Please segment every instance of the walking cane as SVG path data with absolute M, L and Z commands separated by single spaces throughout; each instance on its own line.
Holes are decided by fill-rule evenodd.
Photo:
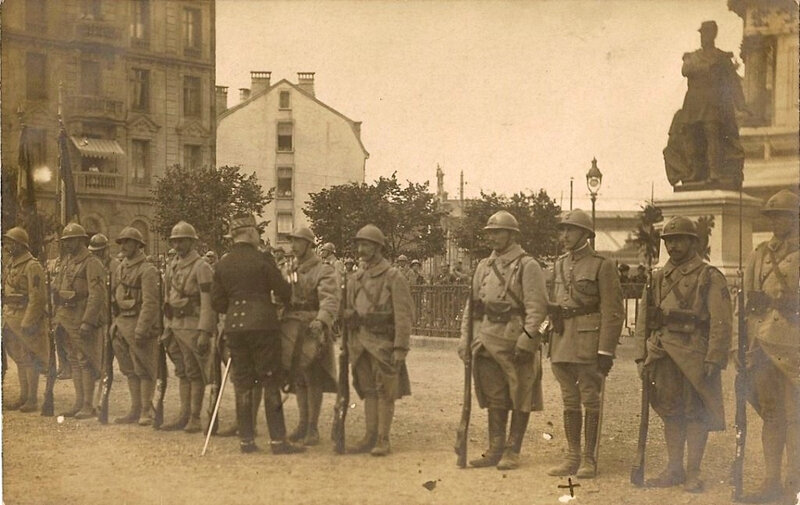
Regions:
M 217 417 L 221 399 L 224 391 L 230 369 L 231 357 L 229 356 L 226 362 L 219 392 L 217 396 L 213 413 L 209 423 L 207 434 L 206 434 L 204 446 L 201 453 L 201 457 L 205 455 L 212 433 L 215 422 Z

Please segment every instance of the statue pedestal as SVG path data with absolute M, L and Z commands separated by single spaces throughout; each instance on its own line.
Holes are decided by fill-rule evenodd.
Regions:
M 739 233 L 740 229 L 739 208 L 739 192 L 721 189 L 711 189 L 695 191 L 681 191 L 653 201 L 663 212 L 664 222 L 675 216 L 684 216 L 695 221 L 702 216 L 713 216 L 713 226 L 709 240 L 710 255 L 709 263 L 718 268 L 730 281 L 736 277 L 739 264 Z M 762 207 L 762 201 L 743 193 L 742 198 L 742 218 L 741 222 L 742 260 L 743 268 L 753 248 L 752 231 L 752 223 Z M 658 266 L 663 266 L 669 258 L 662 240 Z

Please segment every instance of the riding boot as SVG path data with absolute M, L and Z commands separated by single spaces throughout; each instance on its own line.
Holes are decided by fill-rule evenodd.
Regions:
M 80 367 L 76 365 L 71 369 L 72 371 L 71 378 L 75 392 L 75 402 L 71 409 L 61 414 L 64 417 L 74 417 L 82 408 L 84 400 L 84 395 L 83 384 Z
M 142 407 L 141 398 L 141 384 L 139 376 L 130 375 L 127 379 L 131 402 L 130 412 L 123 417 L 114 418 L 114 424 L 132 424 L 139 421 Z
M 781 465 L 784 447 L 786 440 L 786 423 L 767 419 L 763 424 L 761 435 L 764 461 L 764 480 L 756 491 L 744 495 L 740 501 L 747 503 L 770 503 L 780 497 L 783 491 L 781 483 Z
M 83 396 L 84 400 L 83 408 L 75 414 L 75 419 L 87 419 L 96 417 L 96 412 L 92 404 L 93 402 L 93 395 L 95 384 L 95 379 L 92 370 L 87 368 L 82 368 L 80 371 L 80 375 L 82 379 L 83 387 Z M 74 369 L 72 373 L 76 373 Z
M 684 448 L 686 444 L 686 424 L 683 418 L 675 417 L 666 417 L 663 420 L 666 445 L 668 457 L 668 463 L 666 468 L 656 477 L 651 479 L 647 479 L 646 486 L 651 487 L 670 487 L 684 483 L 686 479 L 686 475 L 683 466 Z
M 273 454 L 290 454 L 304 452 L 305 448 L 301 446 L 297 446 L 286 440 L 286 431 L 284 415 L 282 408 L 282 403 L 279 386 L 270 384 L 264 387 L 264 403 L 267 425 L 270 438 L 270 447 Z
M 470 466 L 481 468 L 497 465 L 502 458 L 503 454 L 506 437 L 506 427 L 508 420 L 509 411 L 504 409 L 493 409 L 489 408 L 488 414 L 489 449 L 480 458 L 469 461 Z
M 288 437 L 288 440 L 292 442 L 298 442 L 303 440 L 307 434 L 308 426 L 308 387 L 305 385 L 295 384 L 295 393 L 298 409 L 298 424 Z
M 26 372 L 26 367 L 18 365 L 17 369 L 19 381 L 19 396 L 17 400 L 4 405 L 5 410 L 19 410 L 26 402 L 28 398 L 28 376 Z
M 581 478 L 589 479 L 595 477 L 597 472 L 597 464 L 595 455 L 599 434 L 599 411 L 586 409 L 585 413 L 584 428 L 584 433 L 585 443 L 582 462 L 577 472 L 576 477 Z
M 511 420 L 509 431 L 509 437 L 502 458 L 497 465 L 497 470 L 511 470 L 519 468 L 519 458 L 522 445 L 530 416 L 530 412 L 526 412 L 516 410 L 512 411 Z
M 346 452 L 352 454 L 366 453 L 372 450 L 376 442 L 378 427 L 378 397 L 370 395 L 364 398 L 365 426 L 365 434 L 363 438 L 358 441 L 353 445 L 346 446 Z
M 27 380 L 28 384 L 27 389 L 27 401 L 19 408 L 20 412 L 26 413 L 33 412 L 38 410 L 38 388 L 39 374 L 35 365 L 33 365 L 25 368 L 25 372 L 27 376 Z
M 551 468 L 547 473 L 551 476 L 565 476 L 574 475 L 579 467 L 581 459 L 581 440 L 582 412 L 579 410 L 566 410 L 563 412 L 565 435 L 568 446 L 568 452 L 565 460 L 558 466 Z
M 190 386 L 190 417 L 188 423 L 184 428 L 185 433 L 195 433 L 203 431 L 200 421 L 203 399 L 205 388 L 202 381 L 198 380 L 199 381 L 191 381 Z
M 700 468 L 704 452 L 708 437 L 708 430 L 704 422 L 689 422 L 686 429 L 687 454 L 686 480 L 684 483 L 684 491 L 694 493 L 702 492 L 703 488 L 703 481 L 699 478 L 700 474 Z
M 139 426 L 152 426 L 154 419 L 153 399 L 155 388 L 155 382 L 149 378 L 147 379 L 140 379 L 141 401 L 142 408 L 141 411 L 141 416 L 138 422 Z
M 254 441 L 253 426 L 253 416 L 252 389 L 243 387 L 235 386 L 235 393 L 237 428 L 240 440 L 240 450 L 244 453 L 251 453 L 258 449 Z
M 314 384 L 309 384 L 308 389 L 308 431 L 302 443 L 307 446 L 313 446 L 318 445 L 320 440 L 318 428 L 318 424 L 323 396 L 322 388 L 318 385 Z
M 372 456 L 383 456 L 387 455 L 391 452 L 390 441 L 390 433 L 394 410 L 394 399 L 379 398 L 378 403 L 378 435 L 375 445 L 370 452 Z
M 178 417 L 173 420 L 172 422 L 162 425 L 160 429 L 166 431 L 171 431 L 182 430 L 187 424 L 189 419 L 191 395 L 191 385 L 188 379 L 184 378 L 179 378 L 179 392 L 180 408 Z

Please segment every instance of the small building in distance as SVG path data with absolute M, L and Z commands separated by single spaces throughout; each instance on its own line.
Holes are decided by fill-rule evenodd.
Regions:
M 259 182 L 265 191 L 274 188 L 274 199 L 264 210 L 263 217 L 270 222 L 266 236 L 273 245 L 285 244 L 292 229 L 308 223 L 302 210 L 310 194 L 331 186 L 364 181 L 366 160 L 370 157 L 361 140 L 361 122 L 355 122 L 315 97 L 313 72 L 298 73 L 298 83 L 294 84 L 285 79 L 271 85 L 271 72 L 255 71 L 251 73 L 251 89 L 240 89 L 240 103 L 227 109 L 227 87 L 217 86 L 217 158 L 219 166 L 240 166 L 244 173 L 256 173 Z

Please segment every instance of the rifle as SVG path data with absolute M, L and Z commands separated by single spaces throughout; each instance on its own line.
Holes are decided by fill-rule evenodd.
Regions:
M 166 353 L 165 344 L 159 341 L 158 348 L 158 356 L 157 373 L 155 385 L 155 394 L 152 405 L 154 412 L 153 425 L 154 429 L 159 429 L 163 422 L 164 409 L 163 405 L 167 384 L 167 376 Z M 163 331 L 163 278 L 159 272 L 159 279 L 158 283 L 159 293 L 159 320 L 162 324 L 162 333 Z
M 650 389 L 649 378 L 646 372 L 643 372 L 642 383 L 640 423 L 638 437 L 636 458 L 631 471 L 630 480 L 632 484 L 638 487 L 642 487 L 645 482 L 645 465 L 646 447 L 649 425 L 649 391 Z M 652 267 L 650 264 L 648 270 L 647 283 L 645 289 L 645 309 L 642 313 L 642 317 L 637 322 L 637 326 L 642 323 L 644 330 L 644 351 L 643 364 L 646 360 L 647 348 L 647 342 L 651 331 L 649 319 L 650 308 L 653 301 L 652 287 Z
M 733 501 L 741 501 L 743 494 L 743 485 L 744 463 L 747 428 L 747 415 L 746 411 L 747 395 L 747 383 L 746 354 L 748 343 L 745 303 L 745 297 L 744 274 L 742 268 L 742 191 L 740 185 L 739 196 L 739 262 L 738 277 L 739 285 L 737 293 L 737 308 L 738 338 L 736 351 L 738 364 L 734 387 L 736 396 L 736 406 L 734 427 L 736 444 L 735 449 L 735 457 L 732 464 L 731 477 L 733 488 L 732 497 Z
M 44 395 L 44 399 L 41 411 L 41 415 L 50 417 L 54 415 L 54 389 L 57 373 L 56 367 L 55 336 L 55 330 L 53 326 L 53 317 L 54 307 L 53 309 L 51 278 L 50 272 L 46 270 L 46 282 L 47 298 L 46 305 L 48 329 L 49 362 Z
M 101 424 L 108 424 L 109 397 L 114 378 L 113 367 L 113 361 L 114 357 L 112 343 L 113 322 L 112 299 L 112 272 L 109 271 L 106 282 L 108 306 L 107 310 L 108 322 L 108 327 L 103 344 L 102 365 L 101 367 L 102 373 L 98 415 L 98 419 Z
M 464 359 L 464 383 L 462 413 L 460 422 L 457 431 L 457 436 L 455 450 L 457 457 L 457 465 L 461 468 L 465 468 L 467 464 L 469 421 L 470 422 L 472 398 L 472 347 L 474 336 L 474 326 L 472 317 L 474 308 L 474 302 L 472 294 L 472 286 L 474 286 L 474 277 L 473 281 L 470 285 L 470 291 L 468 300 L 467 313 L 463 315 L 467 318 L 467 330 L 466 349 Z
M 345 454 L 345 422 L 350 400 L 349 383 L 349 360 L 348 341 L 349 325 L 345 315 L 345 311 L 347 304 L 347 275 L 345 271 L 344 278 L 344 283 L 342 291 L 342 302 L 340 305 L 339 321 L 342 333 L 341 350 L 339 354 L 338 362 L 339 368 L 336 401 L 334 407 L 334 417 L 332 429 L 332 436 L 334 443 L 334 451 L 338 454 Z
M 221 398 L 220 394 L 222 383 L 222 377 L 220 367 L 219 343 L 222 338 L 221 333 L 217 338 L 217 343 L 210 345 L 211 373 L 211 382 L 209 390 L 209 398 L 207 404 L 207 413 L 209 417 L 209 424 L 208 431 L 209 435 L 215 435 L 218 429 L 218 421 L 215 415 L 218 408 L 217 404 Z

